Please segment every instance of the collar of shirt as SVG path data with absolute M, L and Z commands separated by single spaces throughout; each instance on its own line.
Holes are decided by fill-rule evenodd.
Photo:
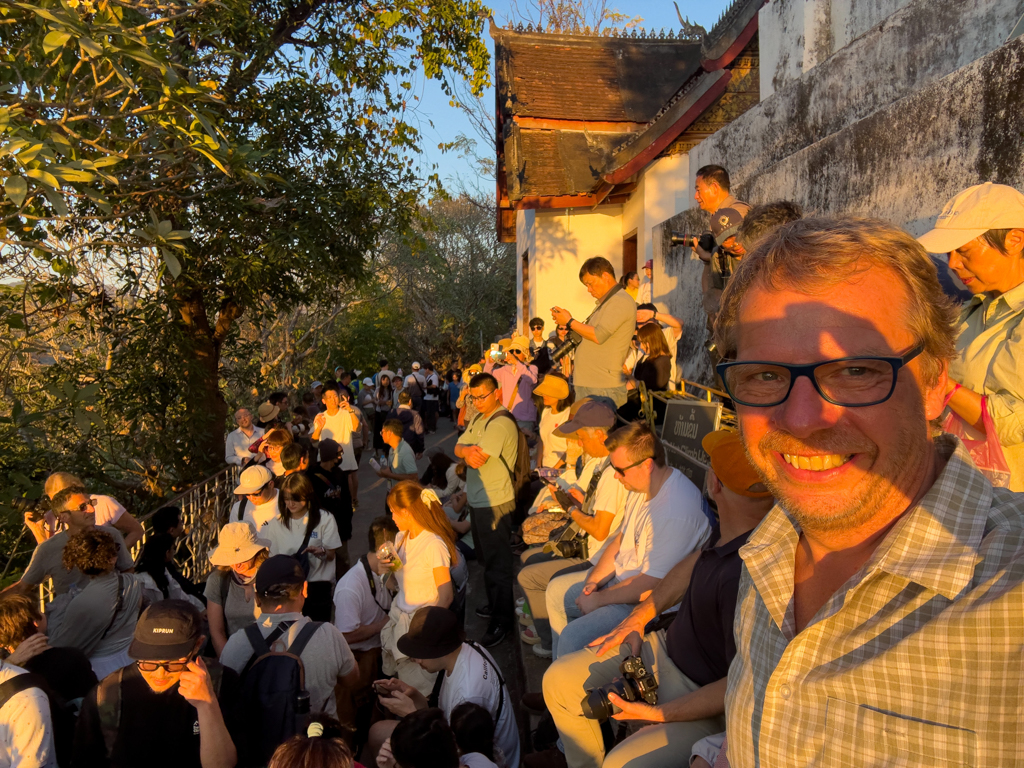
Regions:
M 989 509 L 992 501 L 992 486 L 973 465 L 966 450 L 956 437 L 944 435 L 933 441 L 941 458 L 948 459 L 937 480 L 917 505 L 902 517 L 844 589 L 834 595 L 816 620 L 831 614 L 844 604 L 846 595 L 867 581 L 873 572 L 881 571 L 900 576 L 951 599 L 955 598 L 970 582 L 976 566 L 981 560 L 979 550 L 987 518 L 975 511 Z M 746 567 L 773 620 L 789 639 L 794 636 L 790 609 L 793 593 L 795 552 L 801 529 L 780 505 L 776 505 L 740 551 Z
M 987 295 L 977 295 L 972 298 L 970 304 L 966 307 L 962 316 L 965 321 L 975 311 L 977 307 L 981 306 L 986 326 L 999 319 L 1006 314 L 1015 314 L 1024 310 L 1024 282 L 999 296 L 994 298 Z
M 285 612 L 287 613 L 263 614 L 260 622 L 261 626 L 271 629 L 284 622 L 289 621 L 297 621 L 303 618 L 302 612 Z

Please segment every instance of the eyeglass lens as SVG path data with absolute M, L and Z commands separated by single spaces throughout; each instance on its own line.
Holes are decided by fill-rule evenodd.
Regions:
M 829 400 L 841 405 L 860 405 L 877 402 L 888 397 L 893 387 L 895 370 L 891 363 L 883 360 L 867 358 L 823 363 L 814 369 L 814 379 L 819 389 Z M 726 383 L 730 392 L 736 400 L 755 405 L 771 405 L 780 403 L 786 399 L 791 387 L 791 373 L 786 367 L 760 363 L 733 365 L 725 370 Z
M 138 661 L 137 664 L 140 670 L 147 672 L 154 672 L 162 668 L 168 673 L 172 673 L 184 671 L 187 667 L 189 660 L 183 661 Z

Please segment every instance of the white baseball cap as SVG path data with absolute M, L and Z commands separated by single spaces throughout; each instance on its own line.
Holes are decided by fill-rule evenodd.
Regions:
M 947 203 L 938 217 L 934 228 L 917 239 L 929 253 L 948 253 L 961 247 L 990 230 L 1024 228 L 1024 195 L 1013 187 L 987 182 L 964 190 Z
M 234 490 L 234 494 L 239 495 L 243 495 L 254 494 L 258 492 L 270 482 L 274 477 L 270 470 L 261 465 L 255 465 L 247 468 L 241 473 L 239 485 Z

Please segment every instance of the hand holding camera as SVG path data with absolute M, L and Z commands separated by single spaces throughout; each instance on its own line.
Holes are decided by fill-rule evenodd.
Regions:
M 622 720 L 647 720 L 657 722 L 661 712 L 656 708 L 658 683 L 654 676 L 646 670 L 643 660 L 638 655 L 628 655 L 622 662 L 620 666 L 621 677 L 614 678 L 609 684 L 588 691 L 581 703 L 583 715 L 588 718 L 602 721 L 612 717 Z

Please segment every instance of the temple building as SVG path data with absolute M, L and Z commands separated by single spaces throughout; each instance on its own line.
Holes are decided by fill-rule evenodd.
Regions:
M 944 202 L 965 187 L 988 180 L 1024 188 L 1024 2 L 1012 0 L 736 0 L 710 32 L 689 28 L 678 34 L 629 33 L 618 37 L 491 28 L 496 48 L 496 125 L 498 228 L 503 241 L 515 241 L 520 264 L 518 322 L 521 329 L 534 314 L 549 319 L 549 307 L 558 304 L 585 318 L 594 304 L 576 277 L 581 263 L 589 256 L 605 255 L 620 274 L 654 260 L 654 302 L 685 322 L 685 334 L 678 347 L 681 374 L 689 380 L 710 381 L 710 363 L 702 352 L 707 338 L 700 298 L 701 262 L 686 248 L 672 246 L 671 233 L 706 230 L 706 218 L 693 201 L 694 171 L 710 162 L 728 167 L 736 196 L 753 204 L 782 199 L 795 200 L 809 213 L 872 216 L 891 221 L 916 234 L 928 229 Z

